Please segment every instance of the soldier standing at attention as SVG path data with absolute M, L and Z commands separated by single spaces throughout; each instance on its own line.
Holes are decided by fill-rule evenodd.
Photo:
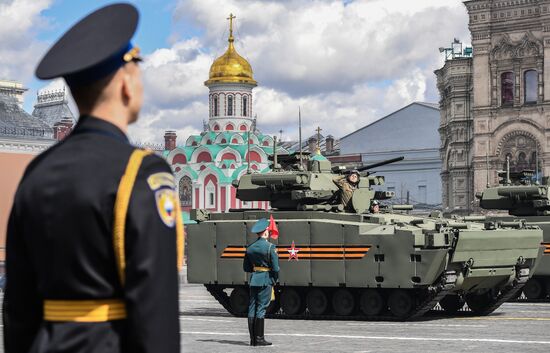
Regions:
M 349 212 L 353 212 L 355 211 L 352 204 L 352 199 L 354 191 L 356 190 L 359 184 L 360 180 L 360 174 L 358 170 L 353 170 L 347 175 L 341 175 L 334 178 L 333 181 L 339 188 L 339 202 L 343 205 L 345 210 Z
M 275 245 L 268 241 L 270 233 L 268 229 L 269 223 L 268 219 L 262 218 L 255 223 L 250 232 L 257 234 L 258 239 L 247 247 L 243 265 L 244 271 L 251 273 L 249 287 L 250 285 L 250 298 L 248 316 L 248 327 L 250 335 L 250 346 L 267 346 L 273 344 L 265 340 L 264 335 L 264 319 L 266 310 L 270 303 L 272 295 L 273 286 L 277 282 L 279 269 L 278 257 Z
M 178 297 L 178 271 L 183 255 L 183 227 L 171 169 L 163 159 L 149 152 L 132 147 L 126 135 L 128 125 L 136 121 L 142 104 L 142 84 L 139 65 L 139 49 L 129 42 L 137 27 L 138 11 L 130 4 L 114 4 L 100 9 L 78 22 L 56 42 L 38 65 L 36 75 L 42 79 L 63 77 L 69 86 L 80 112 L 80 118 L 74 130 L 68 137 L 34 159 L 25 172 L 16 193 L 7 231 L 7 279 L 3 313 L 5 349 L 7 353 L 34 352 L 147 352 L 180 353 L 180 338 Z

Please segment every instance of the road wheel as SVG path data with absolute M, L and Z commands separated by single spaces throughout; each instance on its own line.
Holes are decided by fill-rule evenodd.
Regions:
M 446 313 L 453 314 L 457 312 L 464 306 L 465 302 L 463 298 L 461 296 L 457 295 L 446 295 L 439 303 L 440 305 Z
M 547 277 L 543 278 L 543 281 L 545 285 L 546 292 L 546 296 L 550 296 L 550 277 Z
M 414 298 L 410 292 L 402 289 L 397 289 L 392 291 L 390 295 L 388 300 L 388 304 L 389 308 L 393 315 L 401 319 L 407 318 L 412 312 L 414 308 Z
M 379 315 L 388 308 L 385 299 L 379 291 L 374 289 L 367 289 L 362 292 L 360 299 L 360 309 L 366 316 L 370 317 L 374 317 Z
M 334 310 L 336 314 L 340 315 L 345 316 L 352 314 L 355 308 L 355 299 L 353 293 L 349 290 L 344 288 L 340 288 L 334 293 L 332 297 L 332 305 Z
M 527 299 L 533 300 L 538 299 L 544 298 L 546 296 L 545 289 L 543 283 L 539 279 L 535 278 L 530 278 L 523 288 L 523 292 Z
M 248 312 L 249 300 L 249 292 L 243 287 L 237 287 L 230 293 L 230 304 L 233 312 L 238 315 L 246 314 Z
M 465 299 L 468 306 L 475 314 L 482 315 L 486 315 L 493 311 L 489 311 L 485 310 L 492 305 L 496 299 L 498 291 L 493 290 L 489 290 L 481 293 L 473 293 L 467 294 Z
M 315 288 L 309 291 L 307 295 L 306 300 L 308 310 L 311 315 L 316 315 L 316 316 L 325 314 L 328 310 L 328 298 L 326 293 L 323 289 Z
M 299 291 L 293 288 L 283 288 L 281 296 L 281 306 L 284 313 L 288 315 L 298 315 L 302 313 L 305 309 L 305 301 L 302 297 Z

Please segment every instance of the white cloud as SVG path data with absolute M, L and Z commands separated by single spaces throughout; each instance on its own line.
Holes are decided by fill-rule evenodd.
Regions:
M 202 130 L 202 121 L 207 118 L 207 90 L 202 83 L 208 78 L 208 70 L 215 57 L 221 55 L 227 46 L 227 16 L 231 12 L 237 15 L 235 35 L 237 50 L 252 64 L 259 87 L 255 89 L 254 109 L 258 116 L 258 127 L 265 132 L 275 134 L 281 128 L 288 130 L 282 134 L 293 138 L 297 137 L 297 109 L 301 105 L 304 119 L 304 135 L 312 134 L 317 125 L 322 127 L 327 135 L 342 136 L 414 101 L 438 101 L 433 71 L 443 64 L 437 47 L 447 45 L 455 36 L 468 42 L 467 17 L 465 6 L 458 0 L 432 0 L 394 1 L 378 0 L 345 2 L 337 1 L 305 1 L 230 0 L 222 2 L 211 0 L 180 0 L 174 11 L 174 19 L 197 28 L 200 36 L 184 40 L 176 39 L 187 37 L 179 32 L 174 35 L 175 43 L 169 48 L 158 49 L 150 55 L 144 68 L 147 108 L 143 115 L 149 122 L 142 122 L 133 131 L 142 139 L 151 138 L 159 143 L 165 129 L 176 129 L 185 133 Z M 179 135 L 179 143 L 183 142 L 184 136 Z
M 175 43 L 171 48 L 166 48 L 158 49 L 146 58 L 146 62 L 143 67 L 143 72 L 144 82 L 146 89 L 146 104 L 152 104 L 160 108 L 171 108 L 176 107 L 187 101 L 195 99 L 201 99 L 205 101 L 208 93 L 207 89 L 203 83 L 207 78 L 207 74 L 210 66 L 214 58 L 202 51 L 200 43 L 196 38 L 189 40 Z
M 15 79 L 22 82 L 28 81 L 32 76 L 36 63 L 43 53 L 46 47 L 45 43 L 36 40 L 35 35 L 37 31 L 47 25 L 47 21 L 41 16 L 41 12 L 51 6 L 52 0 L 8 0 L 0 2 L 0 78 Z

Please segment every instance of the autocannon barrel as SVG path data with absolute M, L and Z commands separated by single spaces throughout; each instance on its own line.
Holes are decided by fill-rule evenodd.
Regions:
M 535 198 L 540 197 L 544 195 L 544 189 L 539 186 L 521 186 L 515 187 L 503 187 L 498 189 L 498 195 L 505 197 L 519 197 L 520 199 Z
M 308 180 L 307 175 L 292 174 L 274 173 L 268 174 L 253 174 L 251 177 L 251 182 L 253 185 L 264 186 L 289 186 L 302 184 L 306 184 Z
M 358 171 L 363 171 L 367 170 L 381 166 L 393 163 L 400 161 L 404 159 L 404 156 L 400 156 L 395 158 L 386 160 L 368 165 L 357 168 Z

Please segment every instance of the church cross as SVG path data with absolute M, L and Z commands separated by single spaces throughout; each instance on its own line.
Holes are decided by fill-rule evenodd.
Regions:
M 316 130 L 317 134 L 317 148 L 320 152 L 320 132 L 323 130 L 318 126 Z
M 232 40 L 233 36 L 233 19 L 237 18 L 235 17 L 237 16 L 234 16 L 231 12 L 229 16 L 227 19 L 228 19 L 230 23 L 229 27 L 230 25 L 229 34 L 230 32 L 230 37 Z

